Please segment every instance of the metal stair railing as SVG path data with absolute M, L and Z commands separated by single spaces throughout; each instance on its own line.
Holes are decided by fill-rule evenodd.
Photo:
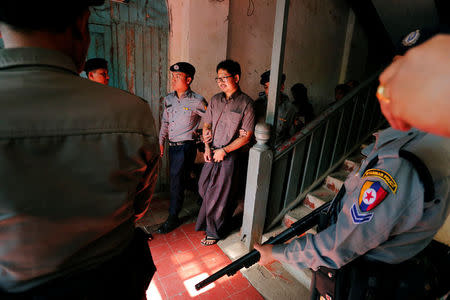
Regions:
M 307 193 L 314 189 L 353 152 L 378 128 L 385 122 L 375 95 L 378 84 L 379 71 L 372 76 L 351 91 L 341 100 L 330 107 L 295 135 L 275 149 L 270 182 L 270 188 L 267 206 L 266 225 L 267 230 L 272 229 L 283 217 L 285 213 L 296 206 L 303 200 Z

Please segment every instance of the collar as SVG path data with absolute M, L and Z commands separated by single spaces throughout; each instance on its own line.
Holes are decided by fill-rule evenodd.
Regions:
M 183 93 L 183 97 L 181 98 L 178 99 L 186 98 L 190 98 L 192 96 L 193 92 L 190 88 Z M 178 92 L 174 91 L 172 93 L 174 97 L 178 98 L 177 93 Z
M 242 93 L 239 87 L 238 88 L 233 94 L 232 94 L 228 100 L 228 101 L 232 101 L 236 99 L 241 93 L 242 95 Z M 222 101 L 227 101 L 226 96 L 226 95 L 223 91 L 222 93 Z
M 362 153 L 366 156 L 367 156 L 374 150 L 378 150 L 385 145 L 393 141 L 393 140 L 397 140 L 405 136 L 415 134 L 419 132 L 417 129 L 412 129 L 408 131 L 401 131 L 394 129 L 391 127 L 387 128 L 387 129 L 373 133 L 376 138 L 376 139 L 375 143 L 370 145 L 364 149 L 363 149 Z
M 72 59 L 59 51 L 41 48 L 33 48 L 9 48 L 0 50 L 0 69 L 5 69 L 24 66 L 42 66 L 53 67 L 66 70 L 77 75 L 78 77 L 77 69 Z

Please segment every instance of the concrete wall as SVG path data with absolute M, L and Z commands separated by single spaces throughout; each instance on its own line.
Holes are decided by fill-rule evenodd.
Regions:
M 180 61 L 187 61 L 194 65 L 196 69 L 196 75 L 191 87 L 193 90 L 202 95 L 208 100 L 219 91 L 214 79 L 216 75 L 215 69 L 218 62 L 226 58 L 228 34 L 228 24 L 229 0 L 218 1 L 214 0 L 168 0 L 170 29 L 169 42 L 169 66 Z M 170 84 L 168 88 L 170 91 Z
M 220 60 L 227 58 L 237 60 L 241 65 L 243 71 L 241 85 L 243 91 L 255 98 L 262 89 L 259 83 L 261 73 L 270 68 L 276 0 L 168 0 L 170 19 L 169 56 L 169 65 L 181 60 L 191 61 L 197 69 L 197 75 L 192 87 L 208 99 L 219 90 L 213 79 L 215 75 L 215 67 Z M 307 86 L 311 101 L 317 113 L 327 107 L 328 103 L 334 100 L 334 86 L 339 83 L 340 74 L 346 74 L 346 78 L 362 80 L 367 52 L 367 41 L 357 22 L 353 26 L 347 26 L 350 8 L 345 0 L 291 0 L 286 44 L 284 72 L 287 76 L 286 87 L 287 93 L 293 84 L 301 82 Z M 350 50 L 345 52 L 349 55 L 344 71 L 341 70 L 348 27 L 352 30 L 351 38 L 347 43 Z
M 290 3 L 285 53 L 284 73 L 287 75 L 286 90 L 289 94 L 290 87 L 297 82 L 303 82 L 307 88 L 311 101 L 317 113 L 325 107 L 334 97 L 334 87 L 338 83 L 347 28 L 347 20 L 350 9 L 345 0 L 291 0 Z M 240 1 L 232 1 L 230 8 L 230 21 L 228 51 L 228 57 L 239 61 L 244 71 L 244 76 L 241 83 L 242 89 L 254 98 L 262 89 L 259 81 L 261 73 L 270 68 L 276 0 L 254 0 L 255 8 L 253 14 L 247 15 L 248 6 Z M 360 79 L 364 71 L 364 64 L 367 54 L 367 42 L 360 34 L 356 34 L 351 41 L 351 48 L 348 66 L 346 72 L 350 78 Z M 360 32 L 358 24 L 353 27 Z M 355 59 L 359 62 L 354 64 Z

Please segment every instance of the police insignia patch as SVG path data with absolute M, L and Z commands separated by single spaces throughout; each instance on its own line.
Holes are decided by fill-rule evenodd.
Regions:
M 403 46 L 408 47 L 409 47 L 415 44 L 418 40 L 420 36 L 420 30 L 415 30 L 407 35 L 402 41 Z
M 350 210 L 353 222 L 356 224 L 360 224 L 371 220 L 374 214 L 369 212 L 373 209 L 380 203 L 384 200 L 388 193 L 381 185 L 380 182 L 366 181 L 363 185 L 360 192 L 358 204 L 359 205 L 353 204 Z
M 379 169 L 368 169 L 368 170 L 364 172 L 362 178 L 367 177 L 376 177 L 384 181 L 392 191 L 395 194 L 397 190 L 398 186 L 396 182 L 392 176 L 390 174 L 383 170 Z

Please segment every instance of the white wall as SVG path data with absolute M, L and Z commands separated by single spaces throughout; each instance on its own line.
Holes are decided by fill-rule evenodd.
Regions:
M 226 58 L 237 60 L 241 64 L 242 72 L 241 88 L 254 99 L 262 89 L 259 83 L 261 73 L 270 68 L 276 0 L 197 0 L 167 0 L 170 14 L 169 65 L 179 61 L 189 61 L 196 67 L 197 73 L 192 88 L 208 99 L 219 91 L 214 81 L 216 64 Z M 297 82 L 303 82 L 307 87 L 311 101 L 317 113 L 334 99 L 334 87 L 338 84 L 347 30 L 347 21 L 350 9 L 346 0 L 291 0 L 289 13 L 285 55 L 284 73 L 287 75 L 286 90 L 289 94 L 290 87 Z M 367 41 L 357 21 L 352 30 L 348 63 L 344 73 L 347 79 L 351 78 L 361 81 L 367 55 Z M 254 2 L 254 9 L 250 4 Z
M 218 1 L 212 0 L 168 0 L 170 23 L 169 48 L 169 66 L 180 61 L 186 61 L 192 64 L 196 69 L 196 74 L 191 89 L 202 95 L 208 100 L 219 91 L 214 79 L 216 75 L 215 69 L 218 62 L 226 58 L 228 30 L 228 16 L 229 0 Z
M 308 89 L 308 93 L 316 111 L 323 110 L 334 97 L 334 87 L 338 84 L 347 27 L 347 20 L 350 8 L 345 0 L 291 0 L 288 19 L 284 66 L 283 70 L 287 77 L 286 84 L 286 90 L 289 94 L 290 87 L 297 82 L 303 83 Z M 239 61 L 244 71 L 244 75 L 241 86 L 250 96 L 255 97 L 262 88 L 259 82 L 260 74 L 266 70 L 270 69 L 270 65 L 276 4 L 276 0 L 254 0 L 255 8 L 254 12 L 251 16 L 247 16 L 247 1 L 232 1 L 230 8 L 230 22 L 228 50 L 228 57 Z M 364 70 L 364 63 L 353 64 L 352 60 L 360 57 L 363 62 L 367 55 L 367 47 L 362 46 L 368 42 L 358 35 L 353 35 L 352 45 L 347 72 L 351 77 L 359 80 Z M 354 27 L 359 30 L 358 25 Z

